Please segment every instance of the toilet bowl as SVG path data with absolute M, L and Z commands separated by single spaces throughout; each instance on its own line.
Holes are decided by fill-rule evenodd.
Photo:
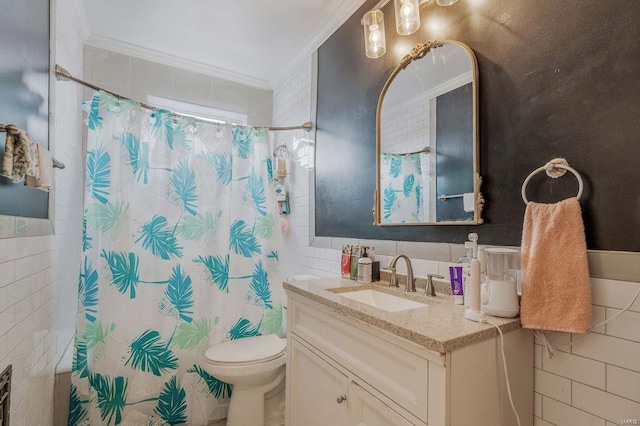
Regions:
M 265 419 L 264 406 L 265 396 L 284 383 L 286 356 L 286 340 L 274 334 L 270 335 L 250 337 L 227 342 L 211 347 L 205 354 L 207 372 L 216 378 L 232 385 L 232 393 L 227 420 L 227 426 L 263 426 Z

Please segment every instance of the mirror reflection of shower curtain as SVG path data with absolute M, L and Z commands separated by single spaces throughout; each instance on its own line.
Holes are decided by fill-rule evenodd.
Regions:
M 382 222 L 391 223 L 425 222 L 428 215 L 428 207 L 425 203 L 425 192 L 429 187 L 428 179 L 429 171 L 424 168 L 429 165 L 425 159 L 427 154 L 423 153 L 407 154 L 382 153 L 381 164 L 382 216 Z
M 71 389 L 69 425 L 132 424 L 177 424 L 204 425 L 225 417 L 232 388 L 206 372 L 205 350 L 219 342 L 281 331 L 284 295 L 278 265 L 281 242 L 272 173 L 272 164 L 267 129 L 217 125 L 174 115 L 165 110 L 150 111 L 133 102 L 121 101 L 105 93 L 96 93 L 87 105 L 88 135 L 83 249 Z

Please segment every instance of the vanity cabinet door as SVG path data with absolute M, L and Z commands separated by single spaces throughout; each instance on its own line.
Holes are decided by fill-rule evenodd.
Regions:
M 412 426 L 415 424 L 410 422 L 395 411 L 360 386 L 355 382 L 351 382 L 349 392 L 350 426 Z
M 348 377 L 295 339 L 291 339 L 290 374 L 287 385 L 290 389 L 289 413 L 288 424 L 292 426 L 347 426 L 348 416 L 347 401 Z

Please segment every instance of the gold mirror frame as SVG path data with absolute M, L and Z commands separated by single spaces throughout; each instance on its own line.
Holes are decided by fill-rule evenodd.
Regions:
M 453 40 L 445 40 L 441 41 L 429 40 L 429 41 L 415 45 L 409 54 L 404 57 L 388 78 L 382 89 L 377 106 L 376 117 L 376 190 L 374 194 L 374 203 L 373 207 L 374 225 L 381 226 L 442 225 L 475 225 L 483 223 L 482 214 L 484 203 L 484 199 L 481 192 L 482 178 L 479 173 L 479 158 L 478 151 L 479 147 L 478 128 L 478 64 L 474 53 L 466 44 Z M 461 221 L 426 222 L 406 223 L 383 223 L 381 219 L 382 210 L 381 203 L 381 118 L 382 105 L 386 93 L 396 76 L 412 62 L 422 58 L 433 48 L 441 47 L 444 43 L 457 45 L 465 49 L 471 60 L 473 71 L 472 91 L 473 97 L 473 166 L 475 207 L 473 220 Z

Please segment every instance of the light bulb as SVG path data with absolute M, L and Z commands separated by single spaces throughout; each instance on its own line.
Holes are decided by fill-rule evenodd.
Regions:
M 414 10 L 414 6 L 410 3 L 403 1 L 403 4 L 400 9 L 400 14 L 403 20 L 405 20 L 409 19 L 413 16 Z
M 380 42 L 381 38 L 381 34 L 379 30 L 379 26 L 376 24 L 369 26 L 370 35 L 369 33 L 369 39 L 370 43 L 376 45 Z
M 396 29 L 399 35 L 408 35 L 417 31 L 420 26 L 420 17 L 418 0 L 394 0 L 396 23 Z

